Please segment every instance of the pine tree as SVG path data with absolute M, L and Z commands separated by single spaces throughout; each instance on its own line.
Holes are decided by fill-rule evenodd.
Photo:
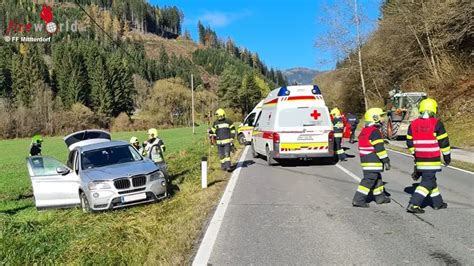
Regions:
M 120 54 L 115 53 L 107 59 L 108 88 L 112 97 L 112 104 L 110 112 L 111 116 L 116 116 L 122 112 L 126 112 L 127 114 L 131 114 L 133 110 L 133 97 L 135 93 L 133 85 L 132 77 L 128 67 L 128 62 L 119 55 Z
M 11 92 L 12 84 L 12 79 L 11 75 L 12 75 L 11 69 L 12 59 L 13 53 L 10 48 L 5 46 L 6 47 L 0 47 L 0 97 L 10 96 Z
M 206 45 L 205 36 L 206 38 L 206 32 L 205 28 L 201 22 L 202 21 L 198 21 L 198 27 L 199 43 L 202 45 Z
M 113 104 L 113 97 L 111 92 L 108 87 L 108 78 L 107 71 L 103 62 L 103 59 L 99 57 L 96 61 L 94 71 L 90 73 L 91 95 L 92 106 L 94 111 L 98 113 L 107 115 L 111 113 L 111 108 Z

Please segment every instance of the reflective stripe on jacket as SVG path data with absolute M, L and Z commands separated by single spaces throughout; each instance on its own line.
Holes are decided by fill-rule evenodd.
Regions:
M 226 118 L 223 118 L 225 119 L 215 121 L 211 129 L 211 136 L 215 136 L 216 138 L 216 143 L 221 145 L 231 143 L 235 135 L 235 127 L 233 123 L 233 122 Z
M 342 118 L 334 118 L 332 122 L 333 122 L 334 133 L 334 137 L 337 138 L 341 138 L 343 137 L 344 125 Z
M 373 125 L 363 128 L 358 138 L 358 142 L 361 165 L 364 171 L 377 172 L 383 172 L 383 162 L 388 159 L 387 152 L 384 147 L 384 142 L 380 130 L 376 126 Z
M 420 171 L 441 171 L 441 154 L 446 155 L 450 154 L 450 148 L 448 135 L 442 122 L 436 118 L 418 118 L 410 124 L 407 134 L 407 145 L 410 151 L 415 157 L 416 168 Z

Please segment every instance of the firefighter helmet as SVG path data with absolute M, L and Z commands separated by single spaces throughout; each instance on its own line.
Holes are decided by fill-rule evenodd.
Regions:
M 341 111 L 336 107 L 337 108 L 333 108 L 330 113 L 333 117 L 340 117 L 341 115 Z
M 219 120 L 224 118 L 226 114 L 225 115 L 225 111 L 221 108 L 220 107 L 217 111 L 216 109 L 215 115 Z
M 434 115 L 435 114 L 437 113 L 438 105 L 436 101 L 435 100 L 431 98 L 428 98 L 421 101 L 419 107 L 419 113 L 423 113 L 427 112 Z
M 379 108 L 371 108 L 367 110 L 365 114 L 364 119 L 366 123 L 377 123 L 382 122 L 382 116 L 386 114 L 383 109 Z
M 139 141 L 137 137 L 132 137 L 130 140 L 130 144 L 139 143 Z
M 38 134 L 36 136 L 35 134 L 32 138 L 32 144 L 41 144 L 43 141 L 42 136 Z
M 155 138 L 158 136 L 158 130 L 155 128 L 150 128 L 148 131 L 148 135 Z

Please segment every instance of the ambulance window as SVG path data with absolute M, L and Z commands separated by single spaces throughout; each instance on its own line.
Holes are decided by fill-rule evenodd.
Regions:
M 253 126 L 254 126 L 255 119 L 256 113 L 254 112 L 255 113 L 251 113 L 244 122 L 244 125 Z
M 303 107 L 301 108 L 282 109 L 280 112 L 278 121 L 280 127 L 292 127 L 315 126 L 330 126 L 329 115 L 327 109 L 323 107 Z
M 254 125 L 255 123 L 255 127 L 258 127 L 259 125 L 259 120 L 261 116 L 262 112 L 261 111 L 255 120 Z

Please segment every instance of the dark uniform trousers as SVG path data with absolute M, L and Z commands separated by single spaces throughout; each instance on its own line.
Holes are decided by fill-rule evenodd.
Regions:
M 422 175 L 420 184 L 417 187 L 410 200 L 410 203 L 415 204 L 413 205 L 421 206 L 425 198 L 429 195 L 432 199 L 433 207 L 440 207 L 443 203 L 443 199 L 437 186 L 436 177 L 436 171 L 424 171 L 419 173 L 421 173 L 421 177 Z
M 369 193 L 372 193 L 374 197 L 376 202 L 379 203 L 383 202 L 387 197 L 384 191 L 384 186 L 380 172 L 375 172 L 363 171 L 364 176 L 359 185 L 354 197 L 353 201 L 359 203 L 365 203 Z
M 225 144 L 221 144 L 217 145 L 218 149 L 218 152 L 221 164 L 221 169 L 224 170 L 231 168 L 231 159 L 230 155 L 231 149 L 231 144 L 229 143 Z

